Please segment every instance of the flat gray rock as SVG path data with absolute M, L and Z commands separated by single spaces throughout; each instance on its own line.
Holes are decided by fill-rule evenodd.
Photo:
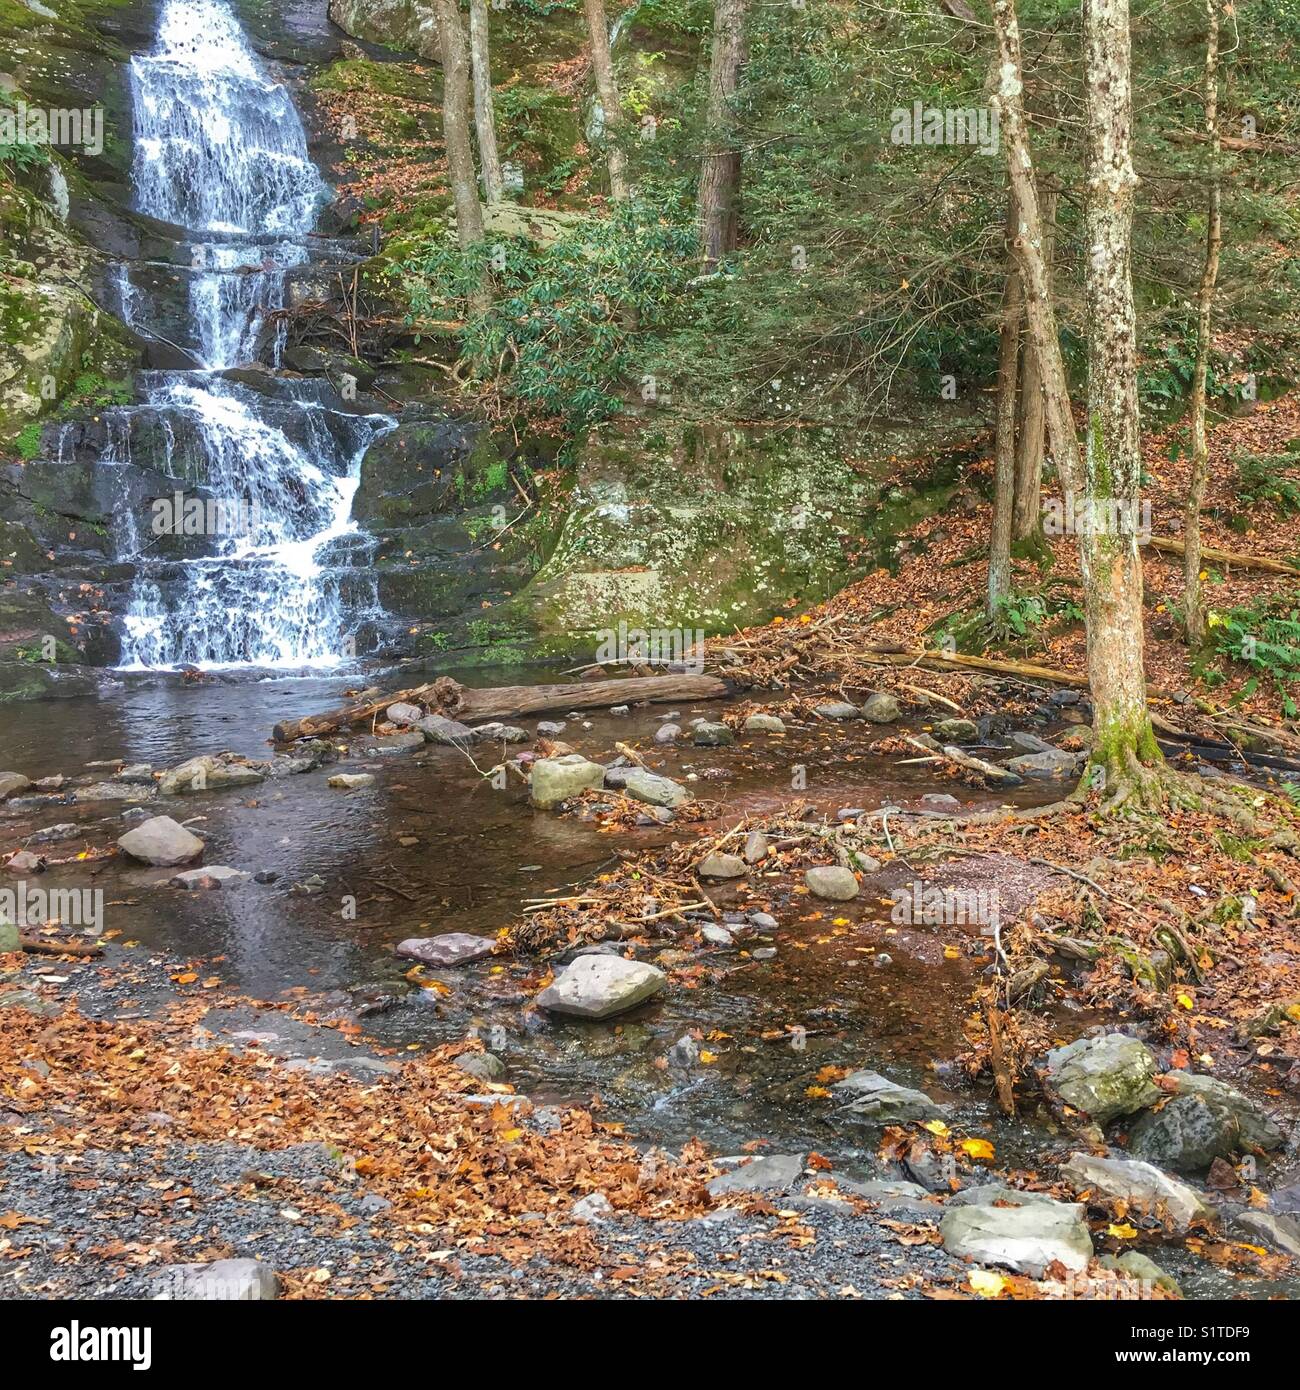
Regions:
M 1122 1115 L 1130 1114 L 1155 1104 L 1165 1095 L 1154 1085 L 1155 1059 L 1150 1049 L 1140 1041 L 1118 1033 L 1109 1033 L 1098 1037 L 1081 1039 L 1047 1054 L 1046 1071 L 1049 1084 L 1065 1103 L 1102 1125 Z
M 699 865 L 697 871 L 699 877 L 704 878 L 732 879 L 743 877 L 747 872 L 747 866 L 742 858 L 732 854 L 713 852 L 706 856 Z
M 708 1191 L 714 1197 L 737 1192 L 761 1192 L 768 1191 L 787 1192 L 799 1182 L 804 1172 L 805 1155 L 767 1155 L 736 1167 L 709 1182 Z
M 655 774 L 643 768 L 633 768 L 621 773 L 616 782 L 611 781 L 611 773 L 606 773 L 605 782 L 610 785 L 617 785 L 627 795 L 640 802 L 654 806 L 674 808 L 692 799 L 691 794 L 685 786 L 667 777 Z
M 921 1091 L 899 1085 L 879 1073 L 861 1068 L 832 1086 L 832 1092 L 850 1102 L 841 1113 L 881 1124 L 905 1123 L 939 1118 L 944 1112 L 943 1107 Z
M 551 809 L 589 789 L 603 788 L 606 771 L 604 767 L 577 754 L 569 754 L 558 758 L 539 759 L 532 764 L 530 782 L 530 801 L 540 809 Z
M 331 789 L 352 790 L 364 788 L 374 784 L 376 778 L 370 773 L 337 773 L 327 778 L 327 784 Z
M 1167 1220 L 1178 1232 L 1185 1232 L 1194 1221 L 1213 1222 L 1215 1213 L 1195 1191 L 1149 1163 L 1140 1160 L 1098 1157 L 1079 1152 L 1060 1168 L 1060 1176 L 1076 1194 L 1090 1190 L 1107 1199 L 1123 1201 L 1128 1210 L 1160 1220 Z
M 256 785 L 265 780 L 263 772 L 238 760 L 230 754 L 196 756 L 164 772 L 156 785 L 162 796 L 174 796 Z
M 1091 1237 L 1075 1206 L 1050 1202 L 1032 1202 L 1021 1206 L 970 1205 L 947 1210 L 939 1226 L 944 1248 L 952 1255 L 979 1263 L 1000 1265 L 1040 1279 L 1050 1264 L 1059 1263 L 1072 1272 L 1083 1272 L 1094 1252 Z
M 416 960 L 429 966 L 446 967 L 462 965 L 483 959 L 492 954 L 495 943 L 493 938 L 476 936 L 471 934 L 454 932 L 434 937 L 404 939 L 394 950 L 398 956 Z

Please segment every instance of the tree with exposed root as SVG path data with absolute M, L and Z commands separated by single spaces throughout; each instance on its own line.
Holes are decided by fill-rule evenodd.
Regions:
M 586 17 L 592 52 L 592 66 L 604 122 L 604 137 L 611 195 L 616 200 L 626 199 L 629 193 L 626 170 L 626 156 L 620 144 L 623 122 L 622 106 L 614 76 L 604 0 L 584 0 Z
M 741 155 L 730 130 L 731 108 L 746 54 L 745 31 L 749 0 L 717 0 L 715 7 L 705 131 L 705 142 L 698 195 L 698 219 L 705 272 L 713 271 L 723 256 L 736 248 L 738 238 L 737 203 L 740 183 Z
M 1209 473 L 1209 457 L 1206 424 L 1208 367 L 1211 344 L 1211 316 L 1216 287 L 1222 242 L 1220 174 L 1221 135 L 1218 114 L 1219 0 L 1207 0 L 1207 35 L 1203 85 L 1203 101 L 1210 162 L 1207 214 L 1206 252 L 1197 299 L 1197 347 L 1190 404 L 1192 469 L 1186 506 L 1184 532 L 1184 620 L 1186 640 L 1192 648 L 1203 645 L 1207 630 L 1207 618 L 1201 590 L 1201 514 Z
M 504 186 L 496 136 L 490 60 L 489 23 L 487 0 L 470 0 L 470 42 L 475 120 L 485 201 L 490 205 L 503 200 Z

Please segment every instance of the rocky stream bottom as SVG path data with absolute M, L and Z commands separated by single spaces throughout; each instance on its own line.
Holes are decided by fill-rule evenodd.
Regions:
M 1009 1119 L 962 1065 L 976 988 L 997 966 L 1002 932 L 1053 882 L 1053 869 L 994 852 L 912 863 L 904 853 L 806 866 L 790 823 L 850 826 L 888 809 L 898 820 L 1053 802 L 1077 763 L 1084 718 L 1068 697 L 1007 719 L 900 721 L 897 707 L 830 700 L 782 718 L 723 702 L 554 716 L 468 733 L 414 713 L 370 732 L 268 750 L 277 720 L 340 702 L 343 679 L 134 679 L 113 697 L 7 710 L 0 778 L 0 887 L 30 946 L 0 957 L 0 1297 L 763 1297 L 1290 1298 L 1300 1286 L 1300 1143 L 1295 1096 L 1250 1076 L 1226 1081 L 1197 1069 L 1125 998 L 1084 1002 L 1072 985 L 1087 966 L 1059 960 L 1035 982 L 1046 1033 L 1041 1090 Z M 520 922 L 594 900 L 629 871 L 638 885 L 614 940 L 527 941 Z M 935 737 L 1000 766 L 1019 757 L 1020 774 L 995 792 L 943 777 L 897 741 Z M 689 904 L 629 859 L 648 850 L 682 853 L 703 840 Z

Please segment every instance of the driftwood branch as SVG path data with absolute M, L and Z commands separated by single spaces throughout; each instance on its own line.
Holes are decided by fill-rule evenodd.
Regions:
M 464 722 L 520 717 L 560 710 L 594 709 L 641 702 L 687 702 L 719 698 L 731 692 L 727 682 L 717 677 L 698 675 L 669 675 L 665 676 L 558 684 L 477 689 L 465 687 L 447 676 L 415 688 L 395 692 L 374 700 L 313 716 L 283 721 L 275 726 L 274 737 L 280 742 L 331 734 L 341 729 L 373 722 L 395 703 L 415 704 L 433 713 Z

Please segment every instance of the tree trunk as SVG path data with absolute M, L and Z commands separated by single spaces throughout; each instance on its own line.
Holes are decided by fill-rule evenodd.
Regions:
M 745 27 L 749 0 L 716 0 L 712 45 L 704 150 L 698 197 L 698 216 L 702 251 L 706 273 L 715 269 L 720 259 L 737 246 L 736 202 L 740 183 L 741 156 L 729 133 L 730 107 L 745 58 Z
M 1121 798 L 1144 790 L 1142 768 L 1162 763 L 1148 711 L 1144 667 L 1143 577 L 1137 542 L 1141 466 L 1137 391 L 1135 322 L 1130 265 L 1135 176 L 1131 155 L 1132 107 L 1128 0 L 1083 0 L 1083 24 L 1087 102 L 1088 193 L 1086 224 L 1086 298 L 1089 333 L 1087 440 L 1084 460 L 1080 547 L 1087 624 L 1089 679 L 1094 708 L 1094 747 L 1090 769 L 1096 783 L 1101 768 L 1108 792 Z
M 989 555 L 987 605 L 989 619 L 996 618 L 1000 602 L 1011 593 L 1011 541 L 1016 459 L 1017 373 L 1023 300 L 1019 269 L 1015 258 L 1008 248 L 1001 312 L 998 371 L 997 376 L 994 503 Z M 1020 221 L 1013 194 L 1010 198 L 1007 219 L 1008 245 L 1017 233 Z
M 443 121 L 449 179 L 451 184 L 459 245 L 466 250 L 482 241 L 484 236 L 482 209 L 479 200 L 469 133 L 469 65 L 466 40 L 456 0 L 435 0 L 443 71 Z
M 1211 148 L 1210 184 L 1208 194 L 1206 254 L 1197 300 L 1197 352 L 1192 389 L 1191 412 L 1192 470 L 1185 516 L 1184 587 L 1185 631 L 1188 646 L 1201 647 L 1206 637 L 1206 613 L 1201 591 L 1200 570 L 1202 556 L 1200 515 L 1209 474 L 1208 444 L 1206 426 L 1206 391 L 1211 338 L 1211 315 L 1217 280 L 1222 238 L 1219 167 L 1220 135 L 1217 109 L 1219 19 L 1218 0 L 1207 0 L 1207 38 L 1204 77 L 1204 107 L 1207 133 Z
M 1046 427 L 1043 374 L 1039 355 L 1030 339 L 1022 344 L 1022 364 L 1019 399 L 1019 431 L 1017 439 L 1015 493 L 1012 534 L 1016 541 L 1035 541 L 1042 535 L 1041 492 Z M 1050 295 L 1057 198 L 1056 190 L 1048 188 L 1041 201 L 1043 224 L 1043 257 Z
M 488 0 L 470 0 L 470 42 L 475 120 L 485 201 L 490 204 L 502 201 L 504 188 L 496 137 L 490 59 Z
M 604 135 L 612 198 L 623 201 L 628 195 L 625 154 L 620 144 L 622 133 L 622 107 L 614 77 L 604 0 L 585 0 L 585 10 L 592 51 L 592 62 L 598 96 L 604 115 Z
M 1047 272 L 1042 222 L 1024 116 L 1021 50 L 1014 0 L 994 0 L 994 21 L 999 49 L 998 86 L 993 101 L 999 115 L 1000 135 L 1006 150 L 1012 190 L 1019 212 L 1020 228 L 1011 246 L 1021 268 L 1028 334 L 1040 363 L 1049 440 L 1068 503 L 1076 491 L 1082 470 L 1079 447 L 1071 413 L 1067 377 L 1062 356 Z

